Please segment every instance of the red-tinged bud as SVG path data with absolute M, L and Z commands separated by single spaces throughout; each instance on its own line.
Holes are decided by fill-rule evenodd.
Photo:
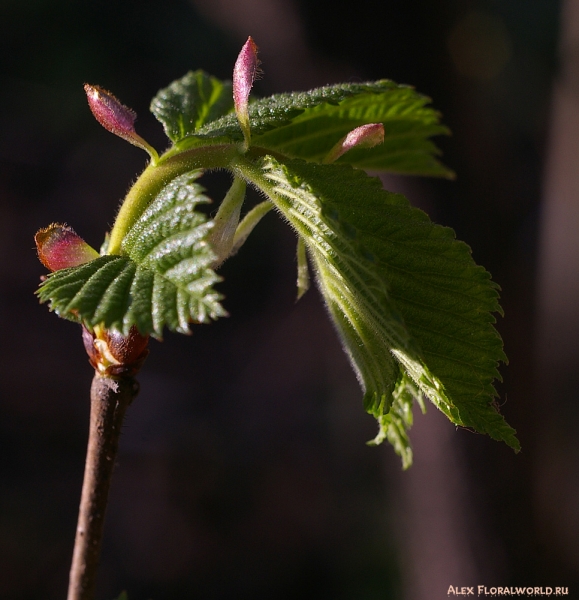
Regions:
M 137 116 L 135 112 L 121 103 L 114 95 L 101 87 L 85 84 L 84 89 L 86 94 L 90 109 L 97 121 L 107 130 L 134 145 L 143 149 L 149 153 L 155 163 L 158 159 L 158 153 L 147 142 L 136 133 L 134 126 Z
M 248 104 L 250 92 L 254 82 L 259 73 L 259 61 L 257 57 L 257 52 L 258 48 L 250 36 L 241 50 L 234 67 L 233 76 L 233 95 L 236 114 L 244 136 L 245 142 L 245 147 L 248 148 L 250 141 L 250 126 L 248 110 Z
M 99 257 L 99 253 L 89 245 L 68 226 L 59 224 L 51 224 L 48 228 L 39 230 L 35 236 L 35 240 L 40 261 L 51 271 L 78 266 Z
M 93 86 L 85 83 L 84 88 L 88 101 L 90 109 L 97 120 L 105 129 L 121 137 L 126 138 L 132 136 L 135 132 L 134 125 L 137 115 L 133 110 L 125 106 L 111 93 L 98 86 Z
M 363 148 L 371 148 L 384 142 L 384 127 L 382 123 L 373 123 L 360 126 L 352 130 L 335 145 L 324 160 L 323 163 L 331 163 L 354 147 Z
M 131 328 L 127 337 L 114 330 L 109 330 L 96 326 L 92 332 L 83 327 L 83 342 L 91 364 L 99 374 L 116 377 L 133 376 L 137 374 L 149 353 L 148 346 L 149 336 L 142 336 L 135 327 Z

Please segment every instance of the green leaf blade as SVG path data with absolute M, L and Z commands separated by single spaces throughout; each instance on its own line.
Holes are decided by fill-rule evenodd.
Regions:
M 262 135 L 269 131 L 288 125 L 306 110 L 319 106 L 337 106 L 345 99 L 357 94 L 368 93 L 376 93 L 395 84 L 386 80 L 373 83 L 361 84 L 341 84 L 321 87 L 305 92 L 298 92 L 279 94 L 253 101 L 249 107 L 249 114 L 251 126 L 252 137 Z M 198 135 L 209 138 L 225 136 L 234 141 L 243 141 L 243 135 L 235 114 L 229 114 L 200 128 Z
M 401 457 L 403 468 L 408 469 L 413 463 L 413 453 L 408 433 L 413 423 L 413 410 L 414 399 L 418 400 L 423 413 L 425 409 L 420 391 L 406 373 L 400 373 L 392 394 L 393 398 L 392 406 L 388 412 L 378 417 L 380 429 L 376 438 L 367 444 L 376 446 L 386 440 L 392 445 L 397 454 Z
M 154 322 L 152 316 L 152 300 L 154 292 L 155 282 L 155 272 L 149 269 L 137 266 L 134 272 L 134 277 L 130 291 L 130 302 L 123 319 L 123 332 L 127 332 L 133 324 L 142 334 L 146 333 L 153 333 L 160 337 L 162 333 L 162 329 L 155 329 Z
M 175 81 L 166 88 L 159 91 L 151 103 L 150 110 L 163 125 L 166 134 L 172 142 L 176 143 L 184 138 L 193 134 L 206 123 L 216 120 L 229 112 L 233 109 L 232 86 L 231 82 L 219 80 L 199 70 L 194 72 L 190 72 L 180 79 Z
M 493 325 L 495 321 L 493 313 L 502 313 L 498 300 L 498 286 L 492 282 L 487 271 L 473 262 L 468 245 L 455 240 L 453 230 L 432 224 L 424 213 L 403 203 L 401 198 L 392 199 L 390 194 L 383 191 L 379 180 L 365 177 L 363 173 L 353 171 L 343 179 L 337 177 L 324 179 L 323 194 L 332 198 L 332 208 L 337 211 L 342 219 L 358 230 L 362 245 L 379 259 L 381 275 L 388 281 L 390 293 L 398 308 L 429 369 L 441 382 L 458 411 L 458 418 L 449 415 L 456 422 L 504 441 L 516 449 L 520 448 L 513 431 L 498 413 L 494 405 L 495 390 L 492 382 L 500 377 L 497 364 L 507 360 L 502 348 L 502 341 Z M 364 199 L 363 210 L 342 192 L 346 189 L 355 189 Z M 349 179 L 351 188 L 345 187 Z
M 393 173 L 453 177 L 452 171 L 442 165 L 436 157 L 441 153 L 430 140 L 432 136 L 448 134 L 448 129 L 440 123 L 440 114 L 430 107 L 428 98 L 417 93 L 411 88 L 386 81 L 379 82 L 344 99 L 337 105 L 322 104 L 308 108 L 289 123 L 255 137 L 254 144 L 293 158 L 299 158 L 313 162 L 321 162 L 336 142 L 356 127 L 370 123 L 383 123 L 385 131 L 385 142 L 371 149 L 352 149 L 339 159 L 337 163 L 350 164 L 359 168 L 387 171 Z
M 493 381 L 499 377 L 498 362 L 506 360 L 500 337 L 494 327 L 493 312 L 500 312 L 497 288 L 486 271 L 473 262 L 467 245 L 455 240 L 452 230 L 432 224 L 424 213 L 411 207 L 403 197 L 383 191 L 380 181 L 348 167 L 333 165 L 317 165 L 299 161 L 279 161 L 267 156 L 257 165 L 239 167 L 242 172 L 267 194 L 304 239 L 316 264 L 319 286 L 364 389 L 366 409 L 376 416 L 383 428 L 382 436 L 396 440 L 397 451 L 408 460 L 408 449 L 403 432 L 409 420 L 401 417 L 408 412 L 397 398 L 408 398 L 409 381 L 419 393 L 425 395 L 455 423 L 486 433 L 518 449 L 518 440 L 495 407 Z M 398 369 L 392 367 L 392 356 Z
M 98 304 L 94 310 L 94 320 L 99 323 L 105 319 L 114 321 L 112 327 L 120 328 L 123 321 L 123 316 L 127 310 L 128 299 L 130 299 L 131 289 L 135 275 L 136 265 L 131 262 L 126 262 L 120 266 L 121 268 L 117 275 L 107 287 Z
M 417 174 L 453 178 L 453 173 L 438 161 L 439 150 L 430 140 L 431 136 L 448 134 L 448 129 L 440 123 L 440 114 L 429 106 L 430 100 L 414 91 L 411 87 L 397 84 L 388 79 L 360 84 L 339 84 L 291 94 L 279 94 L 253 102 L 249 109 L 253 145 L 256 152 L 268 151 L 313 162 L 321 162 L 337 142 L 351 130 L 368 123 L 383 123 L 385 130 L 385 143 L 370 149 L 353 149 L 340 158 L 337 162 L 362 168 L 380 170 L 403 174 Z M 178 147 L 183 150 L 199 144 L 226 141 L 241 142 L 243 137 L 235 115 L 230 114 L 200 127 L 196 134 L 180 141 Z

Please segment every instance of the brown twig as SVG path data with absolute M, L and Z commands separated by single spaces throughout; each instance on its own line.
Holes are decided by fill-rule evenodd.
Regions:
M 93 600 L 94 594 L 104 520 L 111 480 L 117 452 L 122 425 L 126 409 L 138 393 L 138 384 L 133 377 L 112 378 L 95 372 L 91 389 L 90 429 L 81 500 L 70 576 L 67 600 Z

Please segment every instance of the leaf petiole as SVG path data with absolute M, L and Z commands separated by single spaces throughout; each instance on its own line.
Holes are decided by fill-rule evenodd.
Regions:
M 296 301 L 301 299 L 302 296 L 308 291 L 310 284 L 310 278 L 307 257 L 306 245 L 302 237 L 298 237 L 297 248 L 297 296 Z
M 273 208 L 273 204 L 268 200 L 266 200 L 257 205 L 247 213 L 237 228 L 233 241 L 232 247 L 230 251 L 230 256 L 236 254 L 255 227 L 264 216 Z
M 209 242 L 213 250 L 217 257 L 212 265 L 213 269 L 217 267 L 225 261 L 230 254 L 233 246 L 235 232 L 239 223 L 240 213 L 243 202 L 245 198 L 246 184 L 245 180 L 239 177 L 235 177 L 232 185 L 221 204 L 213 220 L 214 224 L 213 228 L 209 237 Z

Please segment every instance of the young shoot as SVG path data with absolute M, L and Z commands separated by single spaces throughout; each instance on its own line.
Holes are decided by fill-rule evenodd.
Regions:
M 384 190 L 381 181 L 366 171 L 452 178 L 454 173 L 440 162 L 432 137 L 449 133 L 428 100 L 412 88 L 389 80 L 329 85 L 304 92 L 287 93 L 249 100 L 258 71 L 257 47 L 250 36 L 243 47 L 233 69 L 233 82 L 221 81 L 201 71 L 190 72 L 158 93 L 150 108 L 163 127 L 171 146 L 160 155 L 134 131 L 135 113 L 98 85 L 84 86 L 92 113 L 107 130 L 150 153 L 151 160 L 128 192 L 99 254 L 67 225 L 52 224 L 35 235 L 40 259 L 49 271 L 36 293 L 59 317 L 79 323 L 84 344 L 95 372 L 91 394 L 90 436 L 68 600 L 88 600 L 93 597 L 105 509 L 124 412 L 137 394 L 136 376 L 149 351 L 149 337 L 161 339 L 167 330 L 186 334 L 227 314 L 216 268 L 237 252 L 266 214 L 274 210 L 297 235 L 297 298 L 308 290 L 310 267 L 333 324 L 360 384 L 364 409 L 376 418 L 379 430 L 373 444 L 389 441 L 407 469 L 413 461 L 409 435 L 413 405 L 428 400 L 455 425 L 486 434 L 519 450 L 516 434 L 498 411 L 494 381 L 501 378 L 497 366 L 506 359 L 493 315 L 502 314 L 497 286 L 485 269 L 474 263 L 468 245 L 455 239 L 453 230 L 436 224 L 401 195 Z M 200 208 L 210 202 L 200 181 L 205 172 L 217 169 L 229 171 L 233 183 L 211 220 Z M 247 186 L 255 189 L 264 199 L 239 220 Z

